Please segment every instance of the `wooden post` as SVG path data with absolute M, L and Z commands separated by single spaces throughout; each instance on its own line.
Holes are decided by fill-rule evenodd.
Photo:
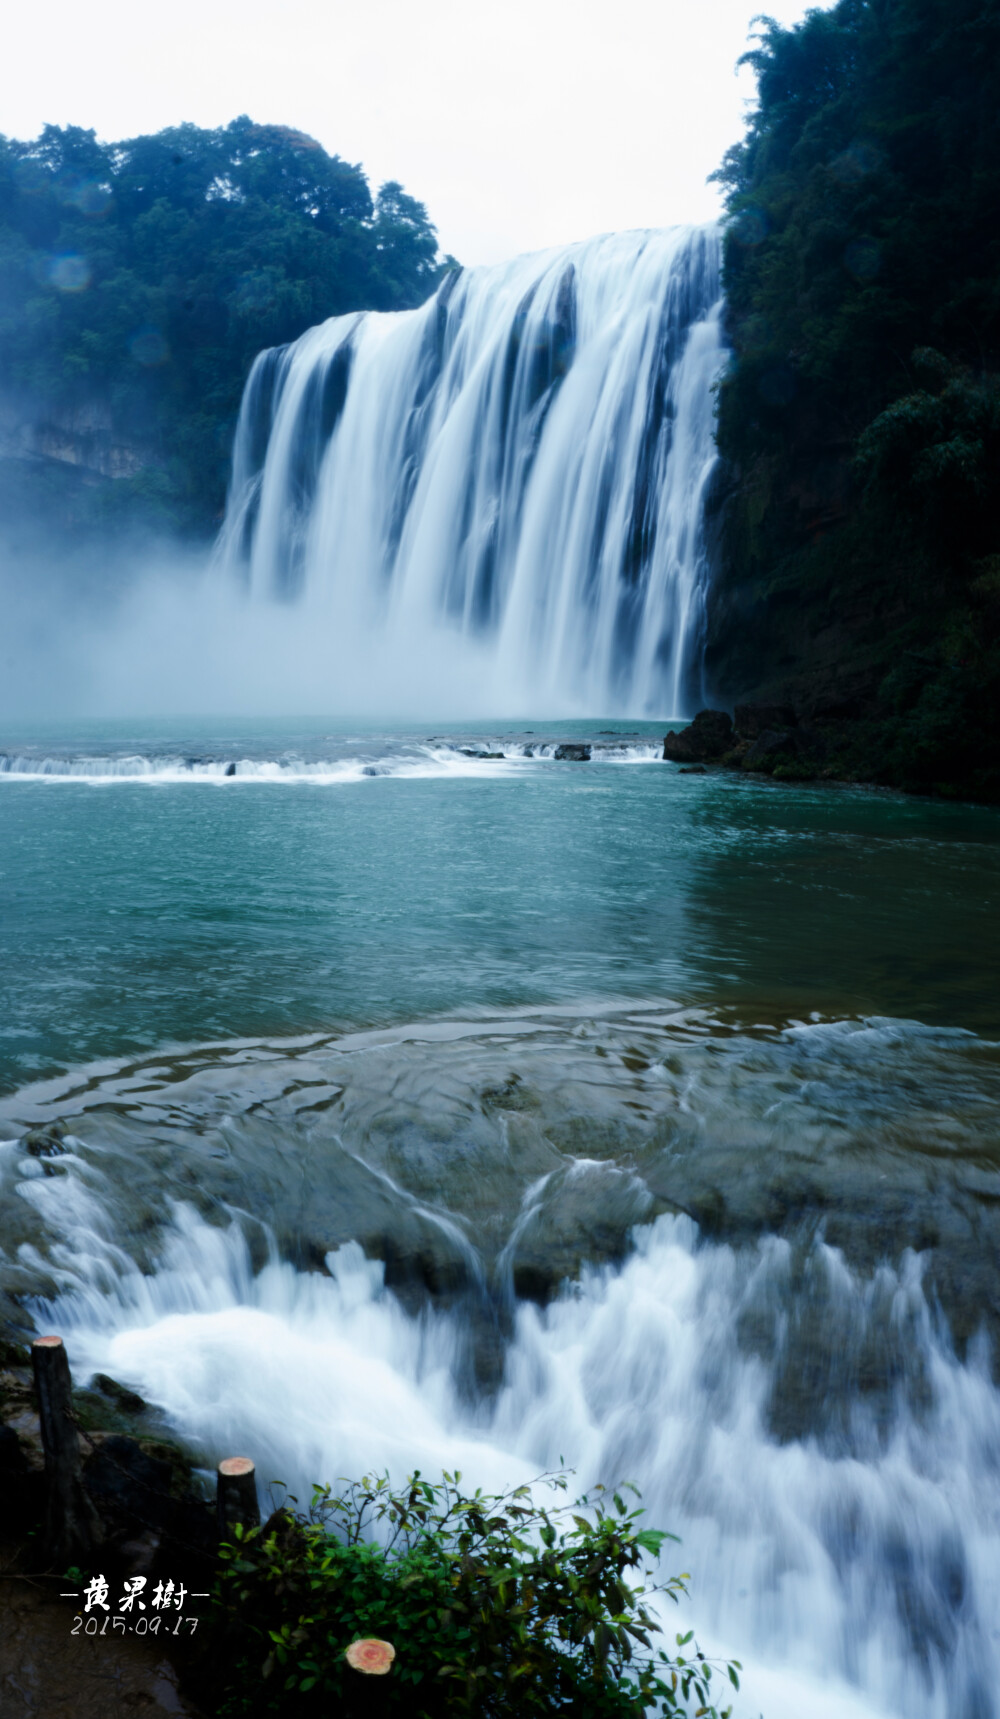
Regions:
M 217 1474 L 217 1524 L 220 1541 L 232 1539 L 232 1529 L 238 1522 L 245 1530 L 260 1525 L 260 1518 L 253 1461 L 245 1457 L 232 1457 L 219 1462 Z
M 32 1344 L 32 1360 L 45 1464 L 46 1486 L 45 1542 L 49 1558 L 62 1570 L 73 1564 L 83 1567 L 103 1539 L 99 1516 L 83 1484 L 79 1438 L 72 1419 L 71 1375 L 62 1339 L 54 1334 L 36 1338 Z

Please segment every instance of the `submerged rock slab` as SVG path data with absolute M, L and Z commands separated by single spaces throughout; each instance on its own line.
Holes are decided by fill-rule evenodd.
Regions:
M 960 1345 L 984 1322 L 1000 1335 L 1000 1166 L 994 1134 L 1000 1074 L 997 1049 L 973 1034 L 886 1020 L 746 1025 L 730 1011 L 632 1009 L 595 1016 L 507 1016 L 297 1041 L 255 1042 L 124 1064 L 90 1081 L 70 1077 L 1 1102 L 3 1133 L 21 1133 L 0 1164 L 0 1199 L 6 1248 L 0 1280 L 13 1308 L 26 1296 L 54 1297 L 92 1270 L 95 1292 L 107 1295 L 125 1268 L 155 1277 L 181 1237 L 177 1213 L 187 1210 L 221 1233 L 240 1226 L 249 1271 L 277 1256 L 303 1271 L 327 1273 L 334 1250 L 358 1242 L 406 1307 L 462 1305 L 477 1344 L 476 1377 L 499 1363 L 505 1321 L 519 1296 L 544 1303 L 588 1266 L 615 1263 L 629 1250 L 633 1228 L 666 1211 L 687 1213 L 706 1234 L 741 1248 L 773 1234 L 807 1249 L 821 1233 L 863 1274 L 916 1249 Z M 39 1175 L 28 1134 L 62 1121 L 57 1175 Z M 96 1423 L 107 1429 L 127 1405 L 97 1379 Z M 85 1233 L 94 1196 L 106 1215 L 106 1231 Z

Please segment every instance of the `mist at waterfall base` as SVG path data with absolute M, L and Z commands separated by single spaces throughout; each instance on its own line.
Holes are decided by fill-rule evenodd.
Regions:
M 220 544 L 208 568 L 178 567 L 167 551 L 148 553 L 143 574 L 111 604 L 74 601 L 60 619 L 48 598 L 33 601 L 26 578 L 4 608 L 22 637 L 0 685 L 0 709 L 27 715 L 57 710 L 96 715 L 315 711 L 375 716 L 678 715 L 701 702 L 700 643 L 707 564 L 703 506 L 715 464 L 712 385 L 722 363 L 718 236 L 714 228 L 615 235 L 496 267 L 453 274 L 418 312 L 334 317 L 287 348 L 262 354 L 248 382 L 236 438 L 230 499 Z
M 138 562 L 131 556 L 114 591 L 90 583 L 82 594 L 74 566 L 57 548 L 40 568 L 18 556 L 0 574 L 0 603 L 5 619 L 5 638 L 0 650 L 0 713 L 9 743 L 23 732 L 42 733 L 54 718 L 145 719 L 171 714 L 221 718 L 312 713 L 347 714 L 361 720 L 423 717 L 429 722 L 515 712 L 516 701 L 496 686 L 491 660 L 473 646 L 459 655 L 446 633 L 432 625 L 380 644 L 314 628 L 296 605 L 254 601 L 245 590 L 224 578 L 209 555 L 179 555 L 171 544 L 146 545 Z

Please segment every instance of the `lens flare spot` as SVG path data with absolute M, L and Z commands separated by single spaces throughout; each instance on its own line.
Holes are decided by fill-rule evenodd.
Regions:
M 146 325 L 135 332 L 129 340 L 129 350 L 135 361 L 144 367 L 154 367 L 164 364 L 169 358 L 169 347 L 161 331 L 153 325 Z
M 829 172 L 836 181 L 843 185 L 856 184 L 879 167 L 883 159 L 880 151 L 870 144 L 856 141 L 829 162 Z
M 775 407 L 783 407 L 789 405 L 797 392 L 797 386 L 794 372 L 789 365 L 779 365 L 761 375 L 758 385 L 758 393 L 767 405 Z
M 767 235 L 769 225 L 766 213 L 757 207 L 749 206 L 738 212 L 729 226 L 729 232 L 739 245 L 747 247 L 753 247 L 760 244 Z
M 83 291 L 89 286 L 91 279 L 91 268 L 85 257 L 76 253 L 64 253 L 53 256 L 49 260 L 46 270 L 48 282 L 61 292 L 72 293 Z
M 844 253 L 844 264 L 849 273 L 860 282 L 866 282 L 874 279 L 881 268 L 881 249 L 875 241 L 867 239 L 854 241 L 847 246 Z
M 76 175 L 69 175 L 57 186 L 57 194 L 62 202 L 87 216 L 98 216 L 104 213 L 110 205 L 112 195 L 110 187 L 95 180 Z

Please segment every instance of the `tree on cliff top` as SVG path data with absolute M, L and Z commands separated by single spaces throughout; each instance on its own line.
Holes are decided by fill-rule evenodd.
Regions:
M 728 193 L 724 272 L 733 358 L 719 395 L 719 444 L 740 476 L 730 520 L 732 557 L 745 589 L 756 588 L 761 612 L 752 626 L 744 615 L 745 660 L 732 678 L 777 682 L 791 663 L 802 680 L 820 661 L 810 638 L 841 638 L 841 660 L 822 669 L 887 675 L 871 693 L 899 720 L 897 754 L 886 778 L 920 785 L 978 776 L 1000 713 L 1000 191 L 1000 5 L 997 0 L 843 0 L 789 28 L 762 17 L 748 61 L 757 75 L 757 97 L 742 140 L 730 149 L 717 175 Z M 900 653 L 911 665 L 900 680 Z
M 757 74 L 758 98 L 742 141 L 730 149 L 717 176 L 727 188 L 726 283 L 738 362 L 724 392 L 723 434 L 730 443 L 778 434 L 787 420 L 781 396 L 792 387 L 847 435 L 856 435 L 873 414 L 914 386 L 913 349 L 935 348 L 954 364 L 995 371 L 1000 360 L 1000 10 L 995 0 L 842 0 L 830 12 L 812 11 L 791 30 L 758 18 L 757 46 L 745 56 Z M 786 388 L 759 386 L 769 368 L 786 370 Z
M 221 506 L 235 417 L 248 368 L 261 347 L 287 342 L 328 316 L 359 309 L 391 310 L 416 306 L 434 290 L 443 270 L 426 208 L 391 181 L 373 199 L 364 172 L 290 127 L 256 124 L 244 115 L 223 128 L 208 131 L 188 124 L 117 143 L 102 144 L 89 129 L 47 126 L 34 142 L 0 139 L 0 388 L 43 412 L 96 401 L 110 410 L 119 434 L 152 445 L 166 513 L 177 522 L 205 527 Z

